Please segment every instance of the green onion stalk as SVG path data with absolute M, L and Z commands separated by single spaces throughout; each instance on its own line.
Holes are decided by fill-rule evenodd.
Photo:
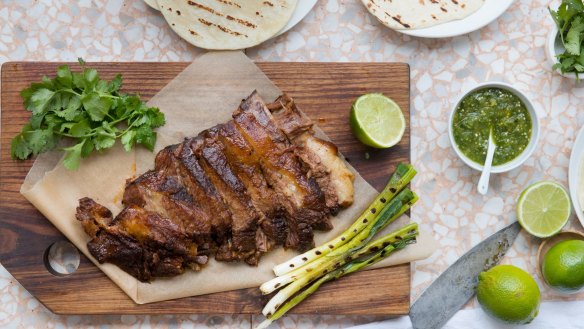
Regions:
M 263 294 L 269 294 L 299 279 L 308 273 L 322 267 L 333 258 L 350 253 L 360 248 L 368 242 L 379 231 L 394 221 L 409 209 L 418 200 L 418 196 L 408 188 L 405 188 L 379 212 L 379 215 L 370 223 L 366 218 L 360 222 L 366 226 L 352 239 L 336 249 L 330 248 L 329 254 L 320 257 L 307 264 L 281 276 L 275 278 L 262 284 L 260 288 Z
M 336 238 L 295 257 L 284 263 L 275 266 L 273 269 L 276 276 L 281 276 L 315 260 L 326 255 L 337 248 L 347 243 L 367 226 L 367 222 L 374 222 L 381 209 L 395 197 L 413 178 L 416 174 L 416 171 L 411 164 L 405 164 L 399 163 L 394 173 L 383 190 L 371 204 L 346 231 Z
M 339 268 L 327 273 L 314 282 L 307 288 L 295 295 L 279 307 L 276 308 L 275 312 L 267 314 L 267 319 L 258 325 L 255 329 L 262 329 L 268 327 L 272 322 L 277 320 L 283 316 L 288 311 L 300 303 L 315 292 L 324 283 L 358 271 L 364 268 L 374 264 L 386 258 L 395 251 L 403 248 L 408 245 L 416 242 L 416 236 L 418 235 L 417 224 L 413 223 L 399 230 L 407 233 L 398 239 L 395 237 L 391 239 L 384 237 L 371 243 L 369 248 L 363 248 L 364 251 L 361 256 L 346 263 Z M 376 246 L 381 248 L 369 253 L 365 253 L 365 250 L 370 250 Z M 389 243 L 387 241 L 394 241 Z
M 269 318 L 291 297 L 310 283 L 329 273 L 341 268 L 346 264 L 364 255 L 384 249 L 388 246 L 405 241 L 406 237 L 410 240 L 414 239 L 418 232 L 418 226 L 415 222 L 401 228 L 394 232 L 374 241 L 367 243 L 359 249 L 353 248 L 348 248 L 347 253 L 337 255 L 336 257 L 326 257 L 325 262 L 319 262 L 319 266 L 314 267 L 303 275 L 279 291 L 276 295 L 271 298 L 262 311 L 265 316 Z

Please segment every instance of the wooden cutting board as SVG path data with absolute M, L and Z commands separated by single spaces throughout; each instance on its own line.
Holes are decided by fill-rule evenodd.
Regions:
M 28 120 L 30 113 L 24 110 L 19 92 L 33 82 L 39 81 L 43 75 L 54 76 L 58 63 L 11 62 L 3 65 L 1 71 L 0 236 L 0 263 L 32 294 L 48 308 L 57 314 L 158 314 L 162 313 L 259 314 L 267 299 L 256 288 L 239 290 L 142 305 L 137 305 L 84 256 L 76 272 L 67 276 L 55 276 L 48 271 L 43 260 L 47 248 L 55 242 L 66 238 L 19 193 L 19 189 L 34 160 L 15 161 L 10 158 L 10 141 Z M 362 176 L 378 190 L 382 189 L 398 162 L 410 162 L 409 104 L 409 65 L 400 63 L 256 63 L 278 87 L 296 99 L 300 107 L 323 129 Z M 383 315 L 399 315 L 408 313 L 410 297 L 410 264 L 358 273 L 325 285 L 315 294 L 291 312 L 299 314 L 316 313 L 322 314 Z M 388 150 L 376 150 L 365 147 L 352 136 L 348 122 L 349 109 L 356 97 L 369 92 L 382 92 L 395 100 L 404 111 L 409 126 L 400 144 Z M 186 67 L 189 63 L 90 63 L 89 66 L 97 69 L 103 78 L 111 79 L 116 73 L 123 73 L 125 92 L 138 93 L 145 99 L 149 99 Z

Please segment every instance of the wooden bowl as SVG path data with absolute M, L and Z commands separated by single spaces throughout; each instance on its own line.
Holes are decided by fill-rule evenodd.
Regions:
M 543 275 L 542 270 L 543 260 L 548 251 L 554 246 L 558 243 L 567 240 L 584 240 L 584 233 L 577 231 L 570 230 L 572 231 L 567 231 L 561 232 L 549 238 L 544 240 L 540 245 L 537 254 L 537 272 L 542 281 L 547 284 Z

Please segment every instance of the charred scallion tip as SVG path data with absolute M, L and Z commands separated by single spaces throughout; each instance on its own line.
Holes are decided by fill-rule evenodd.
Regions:
M 383 190 L 371 204 L 357 219 L 349 228 L 338 237 L 328 242 L 294 258 L 284 263 L 275 266 L 273 270 L 276 276 L 281 276 L 295 269 L 311 262 L 343 245 L 349 241 L 372 222 L 380 215 L 380 210 L 394 198 L 413 178 L 416 174 L 416 171 L 411 164 L 405 164 L 399 163 L 394 173 Z M 332 249 L 327 246 L 334 245 Z

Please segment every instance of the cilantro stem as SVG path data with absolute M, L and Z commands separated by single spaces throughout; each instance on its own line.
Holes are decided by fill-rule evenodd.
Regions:
M 116 134 L 116 138 L 119 138 L 125 134 L 132 128 L 133 128 L 134 124 L 139 120 L 133 120 L 135 121 L 131 123 L 121 134 L 117 135 Z
M 114 120 L 109 124 L 114 125 L 123 121 L 127 120 L 130 116 L 131 115 L 127 115 L 127 116 Z
M 77 136 L 75 136 L 71 134 L 61 132 L 57 131 L 53 131 L 54 134 L 66 137 L 77 138 L 86 138 L 95 136 L 98 133 L 94 132 L 89 134 Z
M 71 89 L 61 89 L 62 92 L 65 92 L 76 95 L 80 97 L 82 96 L 82 95 L 78 93 Z

